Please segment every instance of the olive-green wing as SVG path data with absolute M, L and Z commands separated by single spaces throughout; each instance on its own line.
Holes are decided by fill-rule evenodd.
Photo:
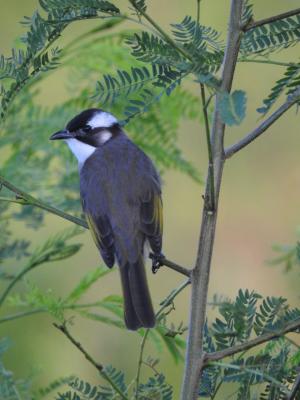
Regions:
M 85 215 L 87 223 L 94 241 L 99 250 L 104 261 L 110 269 L 114 264 L 114 253 L 115 255 L 114 240 L 112 230 L 108 218 L 105 216 L 94 216 L 86 211 Z
M 162 246 L 163 220 L 163 211 L 161 195 L 160 191 L 154 186 L 150 187 L 142 198 L 141 207 L 141 218 L 142 230 L 146 236 L 154 253 L 160 253 Z

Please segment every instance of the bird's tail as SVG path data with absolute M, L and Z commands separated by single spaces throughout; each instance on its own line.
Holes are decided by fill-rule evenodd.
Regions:
M 124 299 L 124 314 L 126 327 L 131 330 L 136 330 L 141 327 L 150 328 L 155 327 L 155 316 L 148 287 L 145 266 L 141 256 L 137 262 L 130 264 L 128 263 L 120 267 L 120 271 L 122 287 Z

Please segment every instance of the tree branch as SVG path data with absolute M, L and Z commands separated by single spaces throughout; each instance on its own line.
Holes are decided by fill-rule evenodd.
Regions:
M 205 367 L 212 361 L 217 361 L 222 359 L 250 349 L 257 346 L 277 338 L 281 337 L 290 332 L 292 332 L 300 328 L 300 319 L 287 324 L 283 329 L 261 335 L 256 338 L 232 347 L 223 350 L 205 354 L 203 363 Z
M 293 95 L 289 96 L 286 102 L 279 107 L 271 116 L 264 121 L 255 129 L 238 142 L 235 144 L 229 147 L 225 150 L 225 154 L 226 158 L 229 158 L 237 152 L 245 147 L 257 138 L 262 134 L 275 122 L 287 111 L 300 100 L 300 86 Z
M 183 386 L 181 392 L 181 400 L 196 400 L 198 397 L 198 391 L 202 367 L 203 351 L 203 331 L 205 323 L 206 315 L 207 296 L 212 253 L 214 243 L 217 215 L 218 202 L 223 170 L 225 159 L 223 142 L 224 138 L 225 126 L 221 118 L 219 111 L 219 106 L 221 99 L 220 93 L 224 92 L 230 92 L 239 51 L 242 35 L 241 26 L 241 18 L 243 7 L 243 0 L 231 0 L 231 6 L 228 35 L 223 65 L 222 78 L 220 90 L 217 94 L 211 136 L 211 141 L 214 165 L 215 198 L 214 200 L 215 208 L 213 212 L 208 210 L 204 205 L 203 211 L 200 236 L 199 241 L 196 265 L 192 272 L 191 281 L 192 287 L 189 323 L 189 328 Z M 207 181 L 205 196 L 208 196 L 210 188 L 209 181 Z
M 66 327 L 66 323 L 59 325 L 55 323 L 53 325 L 65 335 L 71 342 L 85 357 L 98 371 L 103 378 L 104 379 L 108 382 L 115 391 L 120 395 L 123 400 L 129 400 L 127 396 L 119 389 L 107 374 L 104 367 L 101 363 L 96 362 L 90 355 L 82 346 L 71 334 Z
M 294 16 L 300 14 L 300 8 L 298 8 L 293 10 L 283 13 L 267 18 L 256 21 L 251 21 L 245 24 L 242 28 L 244 32 L 254 29 L 261 26 L 275 22 L 286 18 Z
M 191 275 L 191 270 L 190 270 L 175 263 L 174 262 L 167 259 L 162 255 L 161 256 L 150 253 L 149 258 L 151 259 L 159 262 L 161 266 L 165 266 L 185 276 L 190 277 Z
M 29 205 L 37 207 L 49 212 L 64 219 L 74 223 L 87 229 L 89 228 L 85 220 L 78 218 L 49 205 L 46 203 L 30 195 L 24 191 L 18 188 L 12 184 L 8 181 L 4 179 L 4 177 L 0 175 L 0 188 L 4 186 L 12 192 L 16 194 L 17 199 L 11 199 L 4 197 L 0 197 L 0 201 L 6 201 L 23 205 Z M 179 273 L 189 277 L 191 273 L 188 269 L 173 262 L 169 260 L 164 257 L 163 256 L 160 260 L 163 265 Z

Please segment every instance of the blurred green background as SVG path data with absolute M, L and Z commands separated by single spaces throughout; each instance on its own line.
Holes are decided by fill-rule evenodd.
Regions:
M 283 275 L 283 268 L 268 266 L 266 261 L 274 256 L 272 243 L 295 243 L 300 196 L 299 151 L 299 118 L 293 108 L 262 137 L 227 162 L 221 193 L 218 225 L 209 291 L 210 299 L 215 292 L 234 298 L 239 288 L 254 289 L 262 294 L 287 297 L 292 305 L 299 304 L 299 276 L 297 271 Z M 74 374 L 96 383 L 97 375 L 74 347 L 52 327 L 52 318 L 38 315 L 0 325 L 0 336 L 12 336 L 14 345 L 7 356 L 7 366 L 22 377 L 37 367 L 40 371 L 35 381 L 37 385 L 42 385 L 59 376 Z M 164 252 L 168 258 L 186 266 L 192 266 L 195 261 L 201 216 L 203 188 L 181 173 L 170 171 L 163 176 L 164 224 Z M 111 328 L 90 321 L 75 319 L 73 332 L 95 357 L 105 364 L 111 364 L 126 371 L 130 377 L 135 371 L 141 337 L 136 334 Z M 240 127 L 226 129 L 226 144 L 232 143 L 256 126 L 260 116 L 255 111 L 274 83 L 282 74 L 282 67 L 242 62 L 238 67 L 234 84 L 235 88 L 246 90 L 248 95 L 247 118 Z M 47 264 L 33 272 L 29 278 L 45 290 L 50 288 L 59 295 L 71 289 L 88 269 L 93 270 L 101 261 L 88 232 L 80 236 L 84 246 L 78 255 L 62 263 Z M 8 54 L 16 38 L 22 34 L 23 28 L 18 22 L 26 15 L 31 15 L 37 6 L 37 0 L 0 0 L 0 41 L 1 53 Z M 186 157 L 194 163 L 205 176 L 207 160 L 204 127 L 194 122 L 187 121 L 180 126 L 180 143 Z M 170 23 L 179 21 L 186 15 L 195 15 L 196 1 L 183 2 L 179 0 L 165 1 L 149 0 L 149 11 L 165 28 Z M 225 32 L 229 7 L 229 0 L 202 1 L 201 22 Z M 180 283 L 182 278 L 171 270 L 163 269 L 154 277 L 149 270 L 149 279 L 154 304 L 156 308 L 169 291 Z M 62 69 L 45 80 L 40 97 L 41 104 L 54 105 L 66 97 L 66 76 Z M 256 17 L 261 18 L 300 6 L 298 0 L 254 0 Z M 93 287 L 87 300 L 92 301 L 111 293 L 120 294 L 119 276 L 114 272 Z M 28 232 L 34 244 L 40 243 L 51 233 L 71 225 L 54 216 L 47 216 L 43 230 Z M 181 378 L 182 364 L 175 366 L 169 355 L 160 354 L 161 363 L 159 367 L 165 371 L 168 380 L 178 390 Z M 189 289 L 176 299 L 176 309 L 170 319 L 176 322 L 188 319 Z M 66 31 L 64 40 L 68 41 L 76 34 L 92 26 L 94 22 L 78 22 Z M 299 58 L 296 47 L 273 56 L 276 60 L 293 61 Z M 20 223 L 14 223 L 15 234 L 28 230 Z M 197 85 L 190 87 L 197 94 Z M 127 4 L 117 0 L 116 5 Z

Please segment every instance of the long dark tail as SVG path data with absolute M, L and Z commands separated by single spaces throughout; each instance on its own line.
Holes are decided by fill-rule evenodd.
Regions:
M 141 256 L 140 260 L 133 264 L 128 263 L 120 268 L 121 281 L 122 285 L 124 300 L 124 314 L 126 327 L 131 330 L 136 330 L 141 327 L 150 328 L 155 327 L 155 316 L 148 287 L 146 273 L 144 263 Z

